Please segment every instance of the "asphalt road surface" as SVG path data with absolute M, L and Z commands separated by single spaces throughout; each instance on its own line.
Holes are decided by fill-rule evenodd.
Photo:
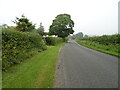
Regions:
M 118 88 L 118 59 L 117 57 L 106 54 L 84 47 L 80 45 L 74 41 L 70 40 L 68 43 L 64 45 L 60 53 L 60 57 L 58 63 L 56 73 L 55 85 L 53 86 L 56 88 Z

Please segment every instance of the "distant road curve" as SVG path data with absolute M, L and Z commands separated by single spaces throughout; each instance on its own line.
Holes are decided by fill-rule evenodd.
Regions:
M 82 46 L 75 42 L 76 41 L 71 40 L 66 44 L 65 45 L 62 49 L 60 55 L 60 59 L 58 62 L 56 74 L 55 86 L 53 87 L 58 88 L 117 88 L 118 86 L 118 59 L 117 57 L 102 53 L 88 48 Z

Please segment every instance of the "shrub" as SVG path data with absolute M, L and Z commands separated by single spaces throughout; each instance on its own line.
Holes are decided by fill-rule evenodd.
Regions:
M 108 35 L 98 36 L 85 38 L 80 38 L 80 40 L 85 40 L 94 42 L 98 42 L 100 44 L 107 45 L 114 44 L 112 45 L 120 44 L 120 34 L 116 34 L 114 35 Z
M 64 39 L 57 37 L 45 37 L 46 43 L 48 45 L 56 45 L 64 41 L 62 40 Z
M 120 34 L 115 34 L 113 35 L 107 35 L 99 36 L 84 38 L 79 38 L 78 42 L 79 41 L 84 41 L 89 43 L 92 42 L 90 43 L 95 43 L 98 45 L 97 48 L 100 44 L 101 48 L 108 50 L 106 51 L 110 51 L 110 50 L 114 52 L 118 52 L 116 53 L 120 54 L 120 44 L 119 46 L 120 42 Z M 93 46 L 93 44 L 90 45 Z
M 3 30 L 2 33 L 2 69 L 5 70 L 11 66 L 15 64 L 20 63 L 25 59 L 26 59 L 34 54 L 38 51 L 42 51 L 47 49 L 47 48 L 44 42 L 40 36 L 36 34 L 27 32 L 26 33 L 24 32 L 13 31 L 7 30 Z

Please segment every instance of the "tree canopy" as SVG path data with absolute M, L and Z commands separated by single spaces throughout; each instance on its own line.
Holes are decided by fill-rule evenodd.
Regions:
M 33 26 L 32 22 L 30 22 L 28 18 L 27 18 L 23 15 L 22 14 L 21 18 L 16 17 L 16 19 L 17 20 L 13 21 L 17 26 L 16 25 L 17 30 L 25 32 L 28 31 L 33 31 L 31 30 L 35 29 L 35 23 Z
M 76 39 L 89 37 L 89 36 L 85 34 L 84 36 L 83 32 L 80 32 L 74 35 L 69 35 L 68 38 L 71 39 Z
M 84 33 L 80 32 L 76 34 L 76 37 L 79 38 L 83 38 L 83 34 Z
M 89 35 L 84 35 L 85 38 L 89 37 L 87 36 Z
M 2 24 L 1 26 L 0 24 L 0 29 L 4 29 L 8 28 L 8 25 L 6 24 Z
M 45 35 L 44 30 L 44 25 L 43 27 L 41 22 L 40 25 L 40 26 L 37 30 L 38 33 L 40 33 L 38 34 L 42 36 Z
M 57 35 L 59 37 L 64 38 L 68 36 L 69 35 L 74 33 L 73 26 L 74 28 L 74 23 L 72 19 L 71 21 L 71 16 L 68 14 L 59 14 L 61 15 L 57 15 L 53 21 L 51 27 L 50 25 L 49 34 L 52 35 Z

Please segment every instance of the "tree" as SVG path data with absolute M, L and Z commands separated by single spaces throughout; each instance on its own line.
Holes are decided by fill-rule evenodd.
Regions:
M 89 36 L 87 35 L 84 36 L 85 38 Z
M 74 28 L 74 23 L 71 19 L 71 16 L 68 14 L 59 14 L 61 15 L 57 15 L 55 19 L 53 21 L 52 25 L 50 26 L 49 33 L 51 35 L 57 35 L 59 37 L 63 38 L 63 39 L 69 35 L 74 33 L 73 26 Z
M 2 24 L 1 26 L 0 24 L 0 29 L 4 29 L 8 28 L 8 25 L 6 24 Z
M 45 35 L 44 29 L 44 25 L 43 27 L 41 22 L 40 25 L 40 26 L 37 30 L 38 33 L 40 33 L 38 34 L 42 36 Z
M 16 19 L 17 20 L 13 21 L 17 26 L 16 25 L 17 30 L 25 32 L 27 31 L 28 32 L 33 30 L 34 28 L 35 30 L 35 23 L 33 26 L 32 22 L 28 21 L 30 20 L 28 19 L 23 15 L 22 14 L 21 18 L 16 17 Z
M 84 33 L 80 32 L 76 34 L 76 38 L 83 38 L 83 34 Z

